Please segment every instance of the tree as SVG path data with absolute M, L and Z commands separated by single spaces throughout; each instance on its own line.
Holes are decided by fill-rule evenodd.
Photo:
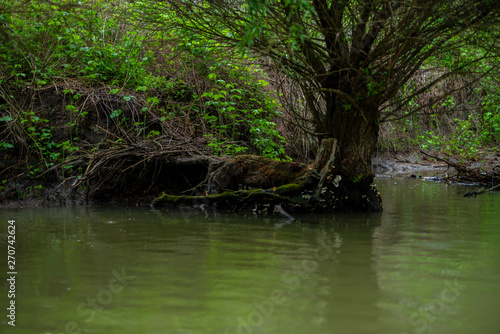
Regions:
M 422 94 L 452 74 L 463 74 L 471 70 L 473 64 L 496 56 L 493 47 L 488 47 L 485 42 L 495 42 L 500 14 L 499 1 L 489 0 L 377 0 L 373 1 L 357 0 L 281 0 L 216 0 L 200 1 L 166 0 L 148 3 L 148 21 L 156 21 L 164 29 L 175 26 L 214 42 L 235 47 L 242 47 L 279 65 L 282 72 L 297 83 L 307 104 L 308 119 L 300 125 L 320 139 L 337 138 L 335 171 L 346 182 L 368 188 L 372 182 L 371 158 L 376 148 L 379 128 L 383 110 L 389 111 L 386 117 L 396 115 L 417 95 Z M 456 62 L 446 70 L 437 72 L 435 79 L 414 91 L 404 89 L 416 72 L 426 66 L 432 67 L 441 54 L 451 55 L 473 41 L 482 44 L 482 51 Z M 163 14 L 166 10 L 175 12 L 177 19 L 166 23 Z M 494 63 L 483 72 L 492 71 Z M 483 40 L 477 36 L 488 36 Z

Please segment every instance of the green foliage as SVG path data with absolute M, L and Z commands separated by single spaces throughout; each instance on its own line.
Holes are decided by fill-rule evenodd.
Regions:
M 490 132 L 486 126 L 485 128 L 485 123 L 481 124 L 481 116 L 477 114 L 472 114 L 468 115 L 467 119 L 450 119 L 453 125 L 449 128 L 443 129 L 445 120 L 447 120 L 447 116 L 434 114 L 427 117 L 425 122 L 422 122 L 422 117 L 412 117 L 390 124 L 384 125 L 384 132 L 381 138 L 380 145 L 383 150 L 402 152 L 407 152 L 417 149 L 421 149 L 427 151 L 434 151 L 459 158 L 478 159 L 482 153 L 485 146 L 489 144 Z
M 472 159 L 476 159 L 480 151 L 481 145 L 481 134 L 477 132 L 473 121 L 473 117 L 469 117 L 469 120 L 461 120 L 455 119 L 456 124 L 454 133 L 448 136 L 441 136 L 434 134 L 434 131 L 427 131 L 418 137 L 421 139 L 421 148 L 425 150 L 431 150 L 438 151 L 451 156 L 457 156 Z
M 111 110 L 108 116 L 116 126 L 145 138 L 155 138 L 165 134 L 165 123 L 182 117 L 193 124 L 205 123 L 201 135 L 209 138 L 208 144 L 216 154 L 237 154 L 248 151 L 279 159 L 286 158 L 283 137 L 279 134 L 273 121 L 281 107 L 275 100 L 275 94 L 266 88 L 267 82 L 261 69 L 246 55 L 227 49 L 224 45 L 181 29 L 153 31 L 140 18 L 148 12 L 146 3 L 120 2 L 112 4 L 100 1 L 83 4 L 68 5 L 65 1 L 48 2 L 40 0 L 28 2 L 22 11 L 13 10 L 20 1 L 10 0 L 5 3 L 10 6 L 3 12 L 2 22 L 8 29 L 10 36 L 0 46 L 0 75 L 7 79 L 9 87 L 41 88 L 63 79 L 71 78 L 88 85 L 104 84 L 110 87 L 109 95 L 119 95 L 124 104 Z M 24 122 L 22 124 L 32 149 L 36 149 L 43 158 L 46 166 L 51 166 L 61 153 L 53 151 L 63 148 L 52 141 L 53 131 L 50 127 L 43 128 Z M 70 142 L 79 137 L 80 125 L 88 113 L 81 110 L 80 95 L 66 88 L 63 92 L 69 101 L 65 108 L 69 116 Z M 127 104 L 138 98 L 126 91 L 135 90 L 143 99 L 140 119 L 129 117 Z M 165 7 L 161 20 L 176 21 L 174 13 Z M 158 91 L 167 96 L 168 102 L 158 99 Z M 0 149 L 13 148 L 11 143 L 3 142 Z M 8 115 L 2 115 L 0 122 L 6 122 Z M 160 119 L 160 127 L 151 128 Z M 25 115 L 30 123 L 37 121 Z M 175 79 L 170 73 L 177 73 Z
M 208 108 L 204 118 L 213 131 L 209 136 L 209 144 L 216 154 L 240 154 L 249 148 L 236 143 L 240 140 L 250 136 L 250 143 L 263 156 L 277 159 L 285 157 L 283 145 L 284 139 L 276 129 L 276 125 L 271 118 L 278 113 L 278 104 L 271 94 L 260 91 L 258 86 L 264 86 L 268 84 L 263 80 L 253 82 L 251 77 L 242 77 L 240 72 L 234 71 L 232 75 L 239 74 L 240 86 L 237 82 L 229 83 L 222 79 L 217 79 L 216 73 L 210 73 L 207 77 L 215 81 L 215 86 L 211 91 L 203 93 L 204 103 Z M 244 98 L 245 103 L 241 103 Z M 249 72 L 253 71 L 250 67 Z
M 79 78 L 91 83 L 102 82 L 114 85 L 140 85 L 150 76 L 145 66 L 153 59 L 151 51 L 142 47 L 146 37 L 130 27 L 128 6 L 125 2 L 110 5 L 104 2 L 96 2 L 87 6 L 73 6 L 61 1 L 48 2 L 39 0 L 28 2 L 22 5 L 22 10 L 9 12 L 3 15 L 3 23 L 11 34 L 5 43 L 0 43 L 0 63 L 3 74 L 16 79 L 19 84 L 31 85 L 41 87 L 51 83 L 58 78 Z M 19 1 L 11 0 L 6 2 L 14 7 Z
M 485 142 L 498 143 L 500 140 L 500 113 L 498 109 L 494 112 L 485 112 L 483 120 L 484 121 L 483 128 L 484 128 L 483 133 L 483 139 Z
M 188 100 L 190 103 L 179 106 L 177 110 L 168 112 L 166 117 L 172 118 L 178 113 L 187 115 L 194 111 L 203 118 L 210 132 L 203 135 L 208 138 L 208 145 L 212 150 L 214 154 L 221 155 L 227 154 L 234 155 L 250 151 L 268 157 L 276 159 L 288 159 L 284 150 L 284 139 L 277 130 L 273 119 L 280 114 L 281 105 L 276 101 L 276 93 L 267 89 L 266 75 L 262 69 L 254 64 L 256 60 L 234 50 L 227 50 L 224 45 L 195 34 L 180 29 L 169 33 L 169 37 L 180 40 L 174 48 L 178 53 L 177 61 L 181 60 L 185 64 L 191 64 L 197 72 L 200 80 L 205 88 L 201 94 L 191 93 L 197 87 L 190 87 L 180 80 L 168 80 L 164 87 L 169 90 L 174 98 L 184 101 Z
M 488 94 L 482 99 L 481 103 L 483 111 L 482 124 L 482 139 L 484 143 L 492 144 L 494 145 L 500 142 L 500 87 L 496 86 L 492 86 L 488 83 L 486 83 L 487 87 L 490 88 Z
M 58 146 L 52 139 L 52 133 L 53 127 L 45 126 L 49 121 L 46 119 L 42 119 L 35 115 L 33 111 L 26 112 L 21 110 L 18 121 L 21 125 L 26 136 L 26 144 L 35 152 L 45 165 L 47 167 L 51 167 L 61 154 L 55 150 Z
M 22 125 L 26 138 L 26 143 L 31 150 L 38 156 L 45 166 L 47 168 L 54 166 L 58 162 L 63 161 L 66 153 L 70 153 L 78 150 L 78 147 L 72 145 L 70 141 L 66 141 L 61 143 L 56 143 L 53 139 L 53 126 L 47 126 L 48 120 L 46 119 L 40 119 L 33 111 L 27 112 L 22 111 L 20 115 L 19 124 Z M 41 170 L 38 168 L 34 168 L 30 173 L 30 175 L 35 175 Z M 76 140 L 79 138 L 74 138 L 72 139 Z
M 39 161 L 39 164 L 35 163 L 29 166 L 29 176 L 35 176 L 41 172 L 59 163 L 63 162 L 74 152 L 80 149 L 73 143 L 79 139 L 71 135 L 71 139 L 63 142 L 59 142 L 54 139 L 54 127 L 49 125 L 49 120 L 39 117 L 34 111 L 30 110 L 29 111 L 9 109 L 4 105 L 0 109 L 1 113 L 8 113 L 11 115 L 0 117 L 0 129 L 3 123 L 9 122 L 11 127 L 16 128 L 20 131 L 16 141 L 8 140 L 7 138 L 0 143 L 0 151 L 8 149 L 13 150 L 22 150 L 26 151 L 28 161 L 32 162 Z M 69 108 L 71 114 L 74 110 Z

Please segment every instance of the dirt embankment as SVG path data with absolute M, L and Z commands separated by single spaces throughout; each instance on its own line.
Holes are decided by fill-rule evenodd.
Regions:
M 240 206 L 250 210 L 250 206 L 260 201 L 268 202 L 266 208 L 285 203 L 285 196 L 303 201 L 314 196 L 319 180 L 319 173 L 313 174 L 307 172 L 312 168 L 302 164 L 293 164 L 283 167 L 278 162 L 269 164 L 267 160 L 260 157 L 244 156 L 234 159 L 223 159 L 208 157 L 163 158 L 159 156 L 122 173 L 111 173 L 107 177 L 92 178 L 75 186 L 77 179 L 62 180 L 55 170 L 40 177 L 27 177 L 26 170 L 17 169 L 12 178 L 0 194 L 0 207 L 83 205 L 112 205 L 147 206 L 154 202 L 170 205 L 175 204 L 212 205 L 223 200 L 235 207 Z M 423 155 L 407 154 L 377 156 L 373 160 L 373 170 L 375 175 L 422 176 L 433 176 L 439 181 L 481 183 L 474 175 L 483 173 L 491 181 L 491 174 L 500 181 L 499 169 L 500 155 L 491 153 L 484 162 L 450 160 L 449 162 L 468 169 L 472 174 L 461 173 L 450 164 Z M 133 155 L 121 159 L 112 159 L 108 162 L 110 166 L 127 161 L 127 165 L 132 166 L 141 160 Z M 245 202 L 242 197 L 252 199 Z M 288 211 L 292 207 L 283 205 Z
M 382 154 L 373 158 L 372 163 L 373 172 L 377 175 L 401 175 L 419 173 L 426 173 L 426 174 L 434 172 L 438 173 L 453 172 L 453 168 L 446 163 L 423 158 L 419 155 L 415 154 Z
M 181 157 L 167 156 L 151 151 L 151 156 L 140 153 L 148 148 L 130 142 L 114 146 L 81 161 L 82 170 L 100 169 L 95 173 L 88 173 L 88 177 L 61 177 L 59 168 L 51 168 L 40 175 L 28 177 L 25 170 L 11 178 L 0 195 L 0 206 L 75 205 L 110 204 L 135 205 L 149 205 L 173 207 L 185 206 L 233 212 L 271 211 L 304 213 L 315 212 L 370 212 L 382 210 L 380 195 L 372 185 L 372 180 L 348 181 L 333 165 L 336 154 L 336 140 L 328 139 L 322 142 L 320 152 L 315 162 L 311 165 L 280 161 L 253 155 L 217 157 L 213 156 Z

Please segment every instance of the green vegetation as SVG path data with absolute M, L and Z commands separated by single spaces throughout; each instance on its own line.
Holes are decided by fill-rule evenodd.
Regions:
M 345 174 L 343 179 L 365 184 L 371 183 L 371 158 L 376 149 L 381 123 L 421 115 L 436 106 L 451 107 L 445 104 L 454 93 L 475 87 L 482 88 L 498 73 L 498 37 L 499 11 L 496 2 L 488 0 L 470 1 L 364 1 L 292 0 L 280 1 L 258 0 L 237 2 L 218 0 L 207 2 L 196 2 L 188 6 L 182 0 L 149 1 L 144 21 L 155 25 L 159 30 L 182 29 L 216 42 L 247 50 L 263 59 L 270 59 L 288 89 L 282 89 L 289 117 L 295 125 L 318 140 L 336 137 L 338 150 L 335 168 Z M 431 128 L 419 133 L 421 145 L 439 146 Z M 470 124 L 460 123 L 458 127 L 461 145 L 470 139 Z M 159 21 L 165 11 L 173 11 L 178 19 L 165 24 Z M 445 87 L 444 83 L 461 79 L 465 85 Z M 425 96 L 424 104 L 416 105 Z M 494 81 L 487 87 L 496 87 Z M 497 91 L 493 89 L 490 94 L 495 95 Z M 467 116 L 463 121 L 471 121 Z
M 432 58 L 425 63 L 419 73 L 413 77 L 404 89 L 410 92 L 412 98 L 399 114 L 385 110 L 385 120 L 395 119 L 395 121 L 384 123 L 381 128 L 381 138 L 378 149 L 394 152 L 410 152 L 420 149 L 434 151 L 459 158 L 478 160 L 489 150 L 496 150 L 500 139 L 500 83 L 497 76 L 499 63 L 498 50 L 494 47 L 487 48 L 476 44 L 482 42 L 486 45 L 492 37 L 482 33 L 482 38 L 469 40 L 470 44 Z M 448 71 L 449 77 L 443 78 L 440 83 L 419 95 L 414 94 L 427 82 L 435 79 L 440 76 L 436 71 Z M 462 73 L 455 73 L 457 66 L 469 67 L 468 72 Z M 481 55 L 472 62 L 468 60 Z
M 414 116 L 404 120 L 383 124 L 382 133 L 379 143 L 379 150 L 383 152 L 399 153 L 416 153 L 420 150 L 435 152 L 449 156 L 476 161 L 481 159 L 490 151 L 496 151 L 500 139 L 497 122 L 489 120 L 490 114 L 486 113 L 473 113 L 463 116 L 467 119 L 455 118 L 456 114 L 434 114 L 423 116 Z
M 169 136 L 173 127 L 182 127 L 183 135 L 204 138 L 203 145 L 216 155 L 254 153 L 277 159 L 289 159 L 284 150 L 284 137 L 277 131 L 275 120 L 282 110 L 276 93 L 268 87 L 267 76 L 255 59 L 218 45 L 207 44 L 201 37 L 181 31 L 151 31 L 147 25 L 137 27 L 138 5 L 125 1 L 112 2 L 94 1 L 83 4 L 69 1 L 6 1 L 0 9 L 0 27 L 3 33 L 0 45 L 0 118 L 1 139 L 0 150 L 7 154 L 28 157 L 31 176 L 35 176 L 54 166 L 63 166 L 68 174 L 76 157 L 125 141 L 136 140 L 131 138 L 156 140 Z M 90 121 L 100 124 L 112 137 L 89 140 Z M 48 112 L 44 108 L 51 95 L 62 94 L 62 108 Z M 110 101 L 103 115 L 97 100 Z M 94 120 L 105 117 L 108 121 L 99 123 Z M 68 120 L 63 124 L 55 124 L 58 119 Z M 104 139 L 112 139 L 113 143 L 109 143 Z

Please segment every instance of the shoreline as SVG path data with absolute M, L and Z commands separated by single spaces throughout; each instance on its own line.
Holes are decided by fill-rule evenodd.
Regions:
M 82 191 L 73 189 L 67 184 L 60 184 L 56 179 L 50 180 L 50 178 L 43 181 L 45 191 L 38 193 L 34 190 L 42 180 L 24 178 L 16 182 L 15 191 L 19 194 L 24 194 L 20 198 L 11 191 L 15 189 L 10 188 L 10 197 L 5 190 L 0 195 L 0 209 L 9 208 L 37 207 L 46 206 L 50 207 L 73 206 L 104 205 L 110 205 L 146 207 L 150 205 L 155 196 L 149 196 L 145 194 L 118 194 L 111 192 L 106 196 L 97 198 L 89 202 L 86 202 Z M 372 158 L 372 170 L 375 177 L 430 177 L 431 181 L 468 184 L 472 186 L 480 186 L 479 182 L 462 182 L 452 177 L 459 173 L 455 168 L 445 162 L 436 160 L 419 153 L 382 153 Z M 447 158 L 449 162 L 475 170 L 492 172 L 496 168 L 500 168 L 500 153 L 492 152 L 487 153 L 480 161 L 462 160 Z

